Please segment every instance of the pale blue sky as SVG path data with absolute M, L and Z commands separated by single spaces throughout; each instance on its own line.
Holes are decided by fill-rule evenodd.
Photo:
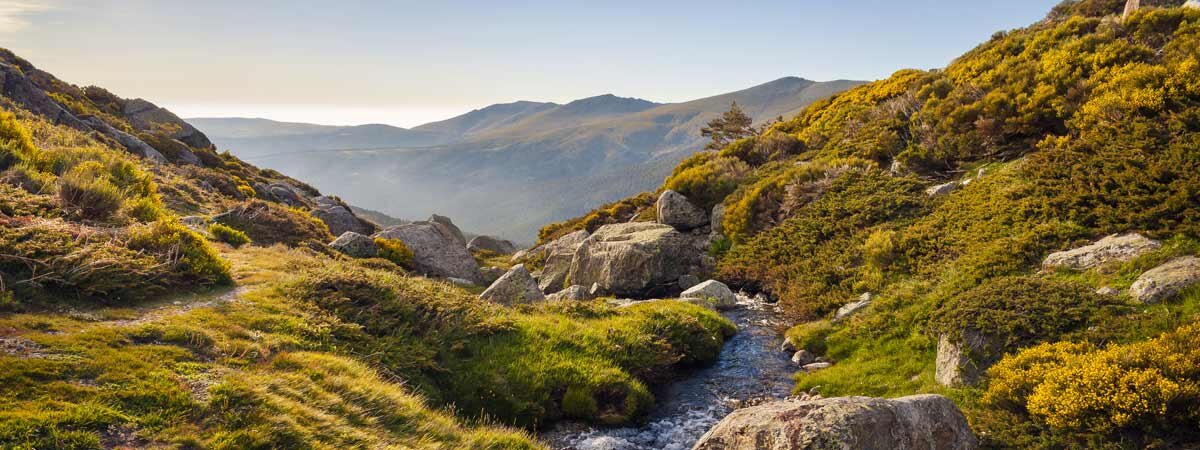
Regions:
M 785 76 L 798 76 L 817 80 L 882 78 L 901 68 L 939 68 L 999 30 L 1026 26 L 1042 18 L 1058 0 L 955 1 L 809 0 L 739 2 L 697 1 L 346 1 L 0 0 L 0 43 L 70 83 L 101 85 L 124 97 L 145 97 L 187 116 L 254 116 L 329 124 L 382 123 L 409 126 L 444 118 L 493 103 L 518 100 L 565 101 L 606 93 L 665 102 L 682 101 L 744 88 Z

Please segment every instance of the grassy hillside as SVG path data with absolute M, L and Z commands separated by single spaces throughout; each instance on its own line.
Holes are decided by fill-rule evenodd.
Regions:
M 1197 444 L 1199 361 L 1194 341 L 1200 291 L 1192 290 L 1156 307 L 1134 304 L 1123 294 L 1110 298 L 1092 293 L 1105 285 L 1123 292 L 1138 274 L 1174 256 L 1196 254 L 1200 247 L 1200 10 L 1179 7 L 1183 2 L 1143 2 L 1144 9 L 1123 20 L 1118 17 L 1124 1 L 1082 0 L 1058 5 L 1045 21 L 1024 29 L 1002 32 L 939 71 L 908 70 L 816 103 L 761 137 L 739 141 L 718 152 L 701 153 L 681 163 L 663 184 L 707 206 L 723 203 L 725 241 L 716 246 L 721 280 L 777 297 L 797 326 L 788 333 L 795 342 L 839 362 L 829 370 L 797 375 L 797 391 L 816 389 L 826 395 L 903 395 L 925 391 L 950 394 L 964 407 L 972 425 L 990 448 L 1190 448 Z M 934 383 L 934 359 L 939 336 L 965 328 L 1001 337 L 1006 358 L 978 388 L 943 388 Z M 1040 272 L 1041 260 L 1050 252 L 1074 247 L 1113 233 L 1138 232 L 1167 242 L 1161 250 L 1126 264 L 1083 272 Z M 868 311 L 836 323 L 829 320 L 835 310 L 865 292 L 877 295 Z M 924 189 L 947 182 L 959 182 L 958 189 L 944 196 L 927 196 Z
M 711 362 L 735 327 L 715 313 L 684 302 L 659 301 L 618 309 L 601 301 L 508 308 L 484 301 L 457 286 L 409 275 L 392 261 L 378 258 L 354 260 L 330 249 L 328 227 L 309 213 L 316 190 L 277 172 L 259 169 L 217 149 L 171 114 L 142 100 L 125 100 L 99 88 L 71 86 L 5 52 L 0 67 L 5 78 L 0 94 L 0 449 L 182 448 L 342 448 L 499 449 L 544 448 L 525 432 L 564 418 L 602 425 L 638 420 L 654 403 L 651 387 L 690 367 Z

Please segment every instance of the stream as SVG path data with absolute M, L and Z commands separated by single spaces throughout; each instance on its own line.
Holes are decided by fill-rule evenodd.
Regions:
M 684 379 L 656 389 L 656 407 L 640 426 L 596 429 L 576 424 L 562 424 L 541 435 L 541 439 L 556 450 L 688 450 L 714 425 L 735 409 L 763 400 L 780 399 L 789 395 L 793 384 L 791 376 L 795 370 L 788 355 L 779 350 L 783 338 L 779 330 L 775 305 L 739 295 L 737 308 L 723 314 L 737 325 L 738 333 L 726 342 L 716 363 L 688 374 Z

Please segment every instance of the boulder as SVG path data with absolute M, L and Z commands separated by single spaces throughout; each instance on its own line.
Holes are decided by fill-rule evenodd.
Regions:
M 581 243 L 572 260 L 569 277 L 573 284 L 588 285 L 596 282 L 605 294 L 634 298 L 670 297 L 679 292 L 678 281 L 680 276 L 687 273 L 699 275 L 704 272 L 706 261 L 703 257 L 707 243 L 707 235 L 697 239 L 696 235 L 684 234 L 667 225 L 641 222 L 605 225 Z
M 870 305 L 872 297 L 872 293 L 863 293 L 856 301 L 848 303 L 838 309 L 835 315 L 835 321 L 842 320 L 864 309 Z
M 723 419 L 698 441 L 692 450 L 783 450 L 806 449 L 883 450 L 976 450 L 978 443 L 961 411 L 948 399 L 939 395 L 917 395 L 893 399 L 858 397 L 820 398 L 803 398 L 772 402 L 735 411 Z
M 417 272 L 429 276 L 449 278 L 459 278 L 477 282 L 481 280 L 477 262 L 462 242 L 461 234 L 456 235 L 452 232 L 458 228 L 452 228 L 436 222 L 426 221 L 394 226 L 378 233 L 374 236 L 392 239 L 400 239 L 413 253 L 413 263 Z
M 127 149 L 130 153 L 141 156 L 156 163 L 166 163 L 169 161 L 159 151 L 135 136 L 115 128 L 109 125 L 96 117 L 90 117 L 82 121 L 98 132 L 114 140 Z
M 944 184 L 937 185 L 927 188 L 925 192 L 927 196 L 934 197 L 946 195 L 958 189 L 962 184 L 956 181 L 952 181 Z
M 351 231 L 347 231 L 342 233 L 339 237 L 329 244 L 331 248 L 355 258 L 365 258 L 374 257 L 378 254 L 378 249 L 372 237 Z
M 534 250 L 534 255 L 541 255 L 543 259 L 542 273 L 539 277 L 539 286 L 545 294 L 550 294 L 556 292 L 564 288 L 574 255 L 580 244 L 589 237 L 585 230 L 580 230 L 561 237 Z
M 193 148 L 208 148 L 213 147 L 212 142 L 201 132 L 171 112 L 148 101 L 140 99 L 125 100 L 123 110 L 125 117 L 133 127 L 140 131 L 150 131 L 166 129 L 173 130 L 168 137 L 178 140 Z
M 311 215 L 325 223 L 333 235 L 339 236 L 347 232 L 353 232 L 368 235 L 374 233 L 374 226 L 361 220 L 347 207 L 341 204 L 335 203 L 331 204 L 327 203 L 323 204 L 318 202 L 311 212 Z
M 781 352 L 790 353 L 797 351 L 797 347 L 795 343 L 791 337 L 785 337 L 780 347 Z
M 708 225 L 708 219 L 704 211 L 692 204 L 686 197 L 679 193 L 671 190 L 666 190 L 661 194 L 656 203 L 657 223 L 671 226 L 682 231 L 686 231 Z
M 310 206 L 310 203 L 300 191 L 299 189 L 286 182 L 276 182 L 266 185 L 265 190 L 271 196 L 267 197 L 274 199 L 278 202 L 286 204 L 295 207 L 301 207 Z
M 963 330 L 961 338 L 954 339 L 946 335 L 940 336 L 937 350 L 935 372 L 935 379 L 939 384 L 947 386 L 974 385 L 979 381 L 988 368 L 997 362 L 1003 353 L 1003 342 L 999 339 L 970 330 Z
M 472 251 L 489 251 L 501 255 L 513 254 L 517 250 L 515 244 L 510 241 L 488 236 L 481 236 L 474 237 L 468 244 L 468 249 Z
M 558 292 L 548 295 L 546 299 L 558 301 L 579 301 L 588 300 L 593 298 L 590 293 L 588 288 L 580 285 L 572 285 Z
M 735 307 L 737 302 L 735 294 L 723 283 L 713 280 L 709 280 L 698 284 L 688 289 L 681 294 L 681 298 L 688 299 L 703 306 L 715 309 L 729 309 Z
M 1173 259 L 1142 274 L 1130 287 L 1129 294 L 1137 303 L 1152 304 L 1171 299 L 1190 287 L 1200 283 L 1200 259 L 1195 256 L 1186 256 Z
M 428 222 L 434 225 L 441 233 L 457 242 L 460 246 L 465 248 L 467 244 L 467 241 L 459 228 L 453 224 L 450 218 L 434 214 L 428 219 Z
M 1160 243 L 1135 233 L 1124 235 L 1111 235 L 1089 245 L 1069 250 L 1052 253 L 1043 261 L 1043 267 L 1047 269 L 1054 269 L 1063 268 L 1077 270 L 1085 270 L 1095 267 L 1115 262 L 1125 262 L 1162 247 Z
M 816 356 L 807 350 L 802 349 L 795 352 L 792 356 L 791 361 L 798 366 L 804 367 L 810 364 L 816 363 Z
M 723 220 L 725 213 L 725 206 L 721 203 L 719 203 L 713 207 L 710 217 L 710 227 L 711 233 L 715 236 L 723 236 Z
M 518 264 L 494 282 L 479 296 L 482 299 L 506 305 L 530 303 L 545 300 L 545 296 L 538 287 L 536 282 L 526 269 L 523 264 Z

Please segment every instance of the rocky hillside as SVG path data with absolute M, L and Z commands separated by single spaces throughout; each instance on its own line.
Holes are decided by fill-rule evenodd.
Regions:
M 480 236 L 469 241 L 448 218 L 389 223 L 385 229 L 356 215 L 346 203 L 272 170 L 260 169 L 216 148 L 204 134 L 148 101 L 124 99 L 100 88 L 71 86 L 5 50 L 0 53 L 0 448 L 43 449 L 154 448 L 306 448 L 545 449 L 527 431 L 564 419 L 599 425 L 633 422 L 644 416 L 655 402 L 652 387 L 691 367 L 711 362 L 734 327 L 713 311 L 681 301 L 647 301 L 621 308 L 599 301 L 568 304 L 474 295 L 498 269 L 481 271 L 480 260 L 506 266 L 512 243 Z
M 1083 0 L 1062 2 L 1043 22 L 996 36 L 937 71 L 908 70 L 817 102 L 763 135 L 738 141 L 718 151 L 698 153 L 679 164 L 658 192 L 631 197 L 542 230 L 541 241 L 604 229 L 607 224 L 655 220 L 655 200 L 678 195 L 709 220 L 718 280 L 777 299 L 795 323 L 784 346 L 800 367 L 795 391 L 835 395 L 900 396 L 939 392 L 957 400 L 985 448 L 1192 448 L 1198 445 L 1200 356 L 1195 333 L 1200 302 L 1200 226 L 1200 70 L 1200 4 L 1180 1 L 1141 2 L 1141 8 L 1126 12 L 1124 0 Z M 778 437 L 788 425 L 742 419 L 720 427 L 727 431 L 701 448 L 763 448 L 742 445 L 749 433 Z M 781 405 L 747 413 L 766 417 L 796 406 Z
M 819 83 L 798 78 L 785 78 L 737 92 L 682 103 L 661 105 L 643 100 L 604 95 L 562 104 L 523 102 L 491 106 L 455 118 L 406 130 L 392 129 L 398 140 L 390 145 L 361 136 L 358 128 L 339 128 L 308 135 L 292 134 L 295 126 L 280 126 L 280 136 L 245 136 L 241 129 L 212 120 L 193 121 L 225 148 L 252 161 L 297 176 L 323 188 L 335 190 L 354 203 L 399 217 L 423 217 L 435 212 L 454 216 L 467 228 L 529 242 L 539 226 L 587 211 L 588 206 L 608 202 L 655 187 L 679 160 L 703 147 L 700 127 L 735 101 L 754 117 L 766 121 L 791 113 L 808 104 L 861 83 L 849 81 Z

